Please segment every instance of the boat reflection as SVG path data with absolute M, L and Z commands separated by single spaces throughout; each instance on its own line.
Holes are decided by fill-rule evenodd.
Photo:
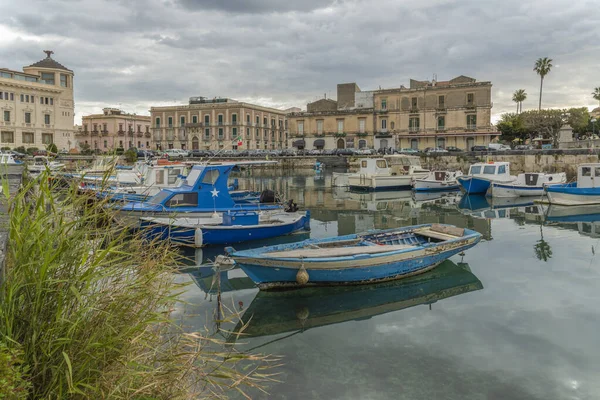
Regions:
M 550 205 L 548 208 L 545 219 L 546 223 L 556 224 L 569 228 L 576 227 L 580 234 L 591 237 L 596 238 L 600 237 L 600 206 L 596 205 L 568 206 Z
M 476 218 L 492 219 L 511 218 L 511 213 L 515 213 L 519 215 L 523 214 L 544 215 L 546 206 L 535 203 L 532 198 L 525 198 L 521 197 L 513 198 L 492 198 L 481 195 L 463 195 L 458 204 L 458 208 L 461 213 L 472 216 Z
M 370 285 L 320 288 L 311 288 L 289 291 L 260 291 L 246 310 L 233 332 L 230 340 L 236 340 L 238 332 L 243 331 L 243 337 L 256 337 L 273 335 L 290 332 L 301 332 L 308 329 L 353 320 L 363 320 L 377 315 L 400 310 L 423 304 L 432 304 L 443 299 L 469 292 L 483 289 L 482 282 L 471 272 L 467 263 L 457 263 L 447 260 L 432 271 L 406 279 Z

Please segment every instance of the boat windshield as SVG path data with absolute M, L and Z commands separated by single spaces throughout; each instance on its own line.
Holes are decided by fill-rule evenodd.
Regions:
M 506 172 L 506 166 L 504 165 L 502 165 L 498 167 L 498 174 L 505 174 Z
M 471 174 L 480 174 L 481 172 L 481 166 L 472 166 L 471 169 Z
M 495 172 L 496 167 L 493 165 L 488 165 L 484 167 L 483 172 L 485 174 L 494 174 Z
M 149 199 L 147 203 L 153 204 L 157 204 L 155 205 L 161 204 L 165 201 L 164 200 L 171 196 L 171 192 L 163 191 L 162 191 L 157 194 Z
M 190 186 L 193 186 L 196 182 L 198 178 L 202 173 L 204 169 L 205 168 L 192 168 L 192 169 L 188 175 L 186 180 L 186 184 Z

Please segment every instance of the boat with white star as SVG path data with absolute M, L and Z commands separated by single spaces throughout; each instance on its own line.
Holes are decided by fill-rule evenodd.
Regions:
M 275 202 L 273 198 L 260 197 L 258 203 L 254 198 L 250 199 L 231 195 L 228 186 L 228 180 L 230 173 L 240 165 L 247 166 L 257 164 L 274 163 L 267 161 L 247 161 L 243 162 L 209 163 L 193 166 L 183 183 L 178 187 L 164 188 L 156 195 L 144 201 L 138 202 L 131 202 L 121 205 L 115 205 L 118 210 L 114 218 L 121 224 L 133 228 L 138 228 L 142 217 L 172 217 L 176 216 L 193 218 L 206 217 L 230 211 L 284 211 L 283 205 Z M 293 201 L 289 201 L 285 210 L 290 211 L 298 210 Z

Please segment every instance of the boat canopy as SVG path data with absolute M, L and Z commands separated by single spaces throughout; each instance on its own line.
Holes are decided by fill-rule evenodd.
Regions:
M 510 162 L 490 162 L 488 163 L 478 163 L 471 165 L 469 171 L 469 175 L 510 175 Z
M 595 163 L 593 164 L 582 164 L 578 166 L 577 187 L 580 188 L 600 188 L 600 163 Z

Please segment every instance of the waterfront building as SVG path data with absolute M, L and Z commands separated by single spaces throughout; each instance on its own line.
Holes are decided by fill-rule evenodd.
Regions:
M 308 104 L 306 112 L 292 112 L 287 115 L 290 128 L 290 146 L 299 149 L 324 149 L 373 148 L 374 126 L 374 114 L 372 98 L 372 92 L 361 92 L 355 83 L 337 85 L 337 100 L 324 98 Z M 360 93 L 356 98 L 354 93 Z
M 69 150 L 76 146 L 74 134 L 74 98 L 73 94 L 74 80 L 74 72 L 56 61 L 51 56 L 54 52 L 46 50 L 46 58 L 23 68 L 22 72 L 0 67 L 0 146 L 13 148 L 22 146 L 26 148 L 44 148 L 53 142 L 59 150 Z
M 287 147 L 288 133 L 285 111 L 238 101 L 227 98 L 218 98 L 210 99 L 203 97 L 193 97 L 189 99 L 189 104 L 169 106 L 151 107 L 151 124 L 152 138 L 155 149 L 163 149 L 176 148 L 196 150 L 229 150 L 282 149 Z
M 460 76 L 448 81 L 419 81 L 411 79 L 409 87 L 363 91 L 354 83 L 338 84 L 337 89 L 337 101 L 324 98 L 307 105 L 307 111 L 288 114 L 293 147 L 312 149 L 359 148 L 366 147 L 378 149 L 385 148 L 411 148 L 421 150 L 430 147 L 441 147 L 454 146 L 466 150 L 475 145 L 487 145 L 501 134 L 491 125 L 491 82 L 480 82 L 465 76 Z
M 88 147 L 92 150 L 103 152 L 114 150 L 120 148 L 126 150 L 133 147 L 140 149 L 151 149 L 155 147 L 152 144 L 152 137 L 150 129 L 151 117 L 127 113 L 117 108 L 103 108 L 102 114 L 95 114 L 83 116 L 81 129 L 76 134 L 76 136 L 79 148 Z

